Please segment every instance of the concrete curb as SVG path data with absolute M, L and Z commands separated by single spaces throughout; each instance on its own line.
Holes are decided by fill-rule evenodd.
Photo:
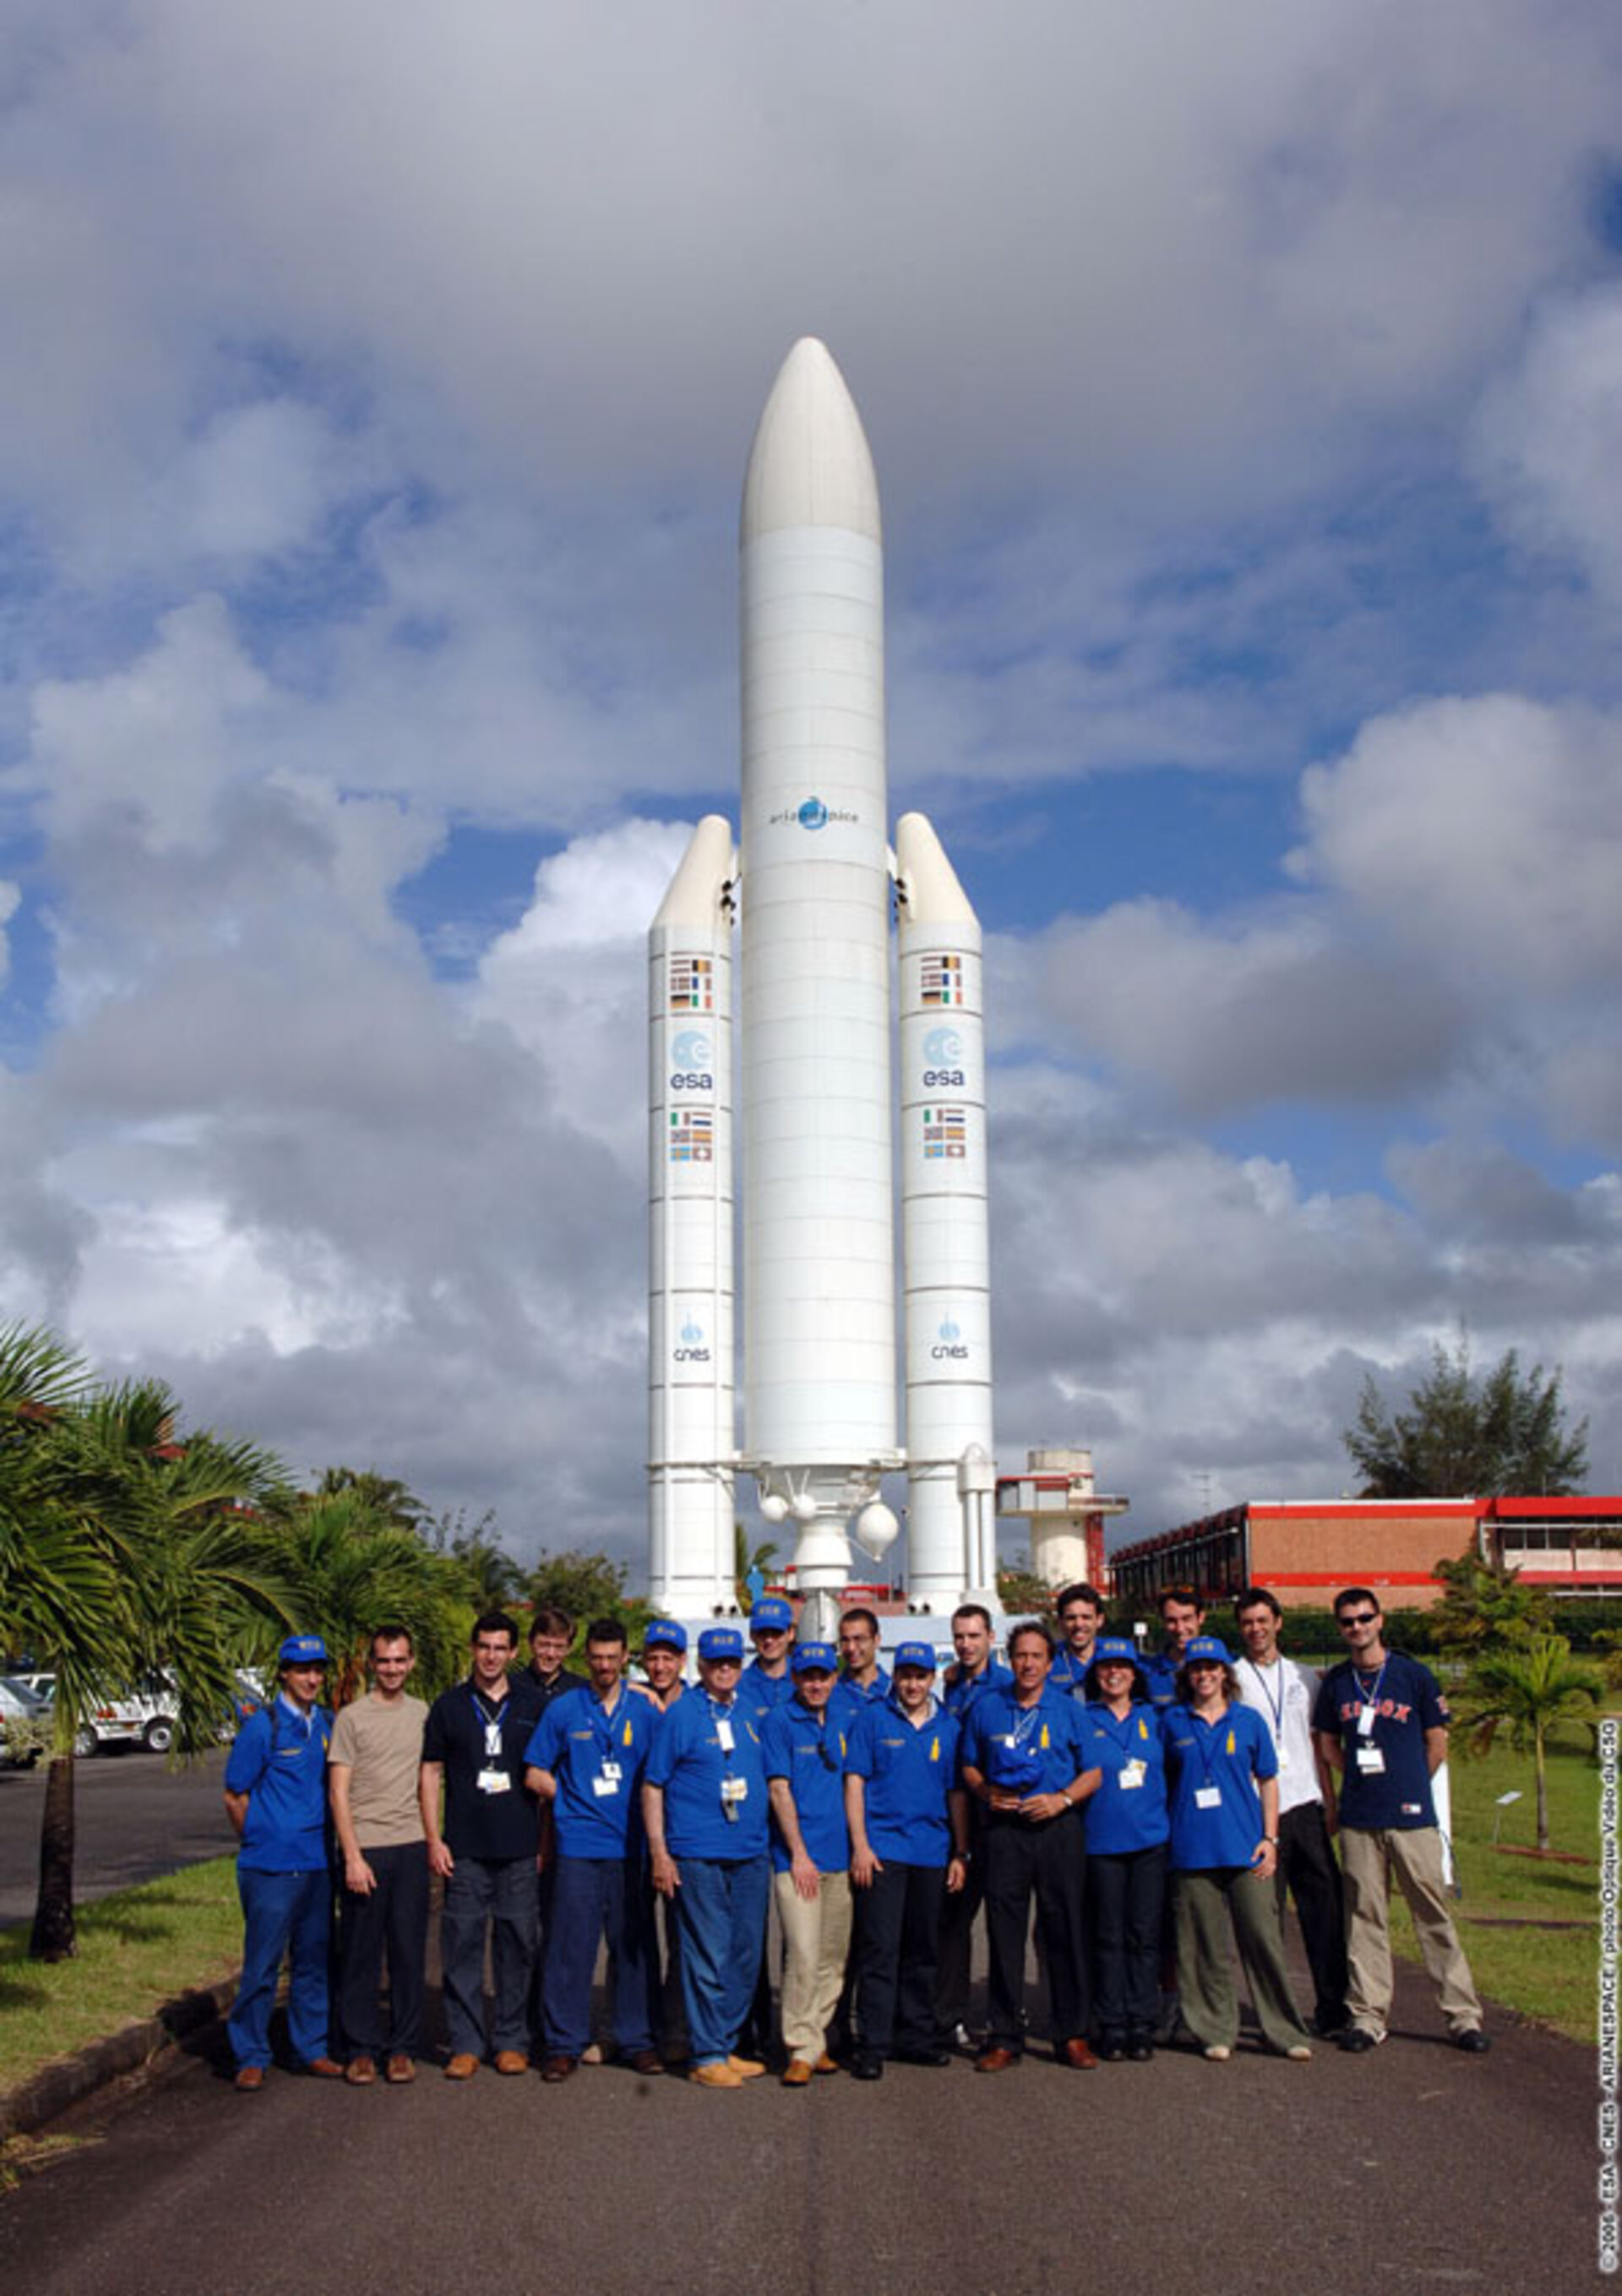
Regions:
M 192 1990 L 163 2005 L 153 2017 L 130 2024 L 93 2043 L 69 2058 L 49 2066 L 0 2099 L 0 2141 L 32 2133 L 124 2075 L 156 2067 L 184 2042 L 220 2018 L 235 1996 L 239 1974 L 235 1972 L 209 1987 Z

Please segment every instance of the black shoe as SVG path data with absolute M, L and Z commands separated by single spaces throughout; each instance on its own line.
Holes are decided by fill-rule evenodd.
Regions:
M 952 2053 L 946 2049 L 935 2047 L 924 2047 L 914 2049 L 897 2048 L 891 2052 L 893 2061 L 934 2069 L 947 2068 L 953 2062 Z
M 882 2078 L 884 2068 L 883 2060 L 876 2053 L 867 2050 L 858 2050 L 849 2059 L 849 2071 L 855 2079 L 862 2080 L 877 2080 Z
M 1144 2036 L 1133 2038 L 1128 2044 L 1126 2053 L 1127 2060 L 1138 2064 L 1151 2062 L 1155 2053 L 1153 2041 Z
M 1452 2036 L 1454 2046 L 1466 2053 L 1479 2054 L 1486 2054 L 1492 2046 L 1490 2038 L 1479 2027 L 1458 2031 Z
M 1126 2045 L 1124 2035 L 1112 2032 L 1101 2036 L 1097 2048 L 1097 2054 L 1101 2061 L 1106 2062 L 1118 2062 L 1124 2061 L 1126 2054 Z
M 1371 2052 L 1385 2039 L 1384 2032 L 1378 2033 L 1353 2025 L 1348 2027 L 1336 2036 L 1337 2045 L 1344 2052 L 1349 2054 L 1362 2054 Z

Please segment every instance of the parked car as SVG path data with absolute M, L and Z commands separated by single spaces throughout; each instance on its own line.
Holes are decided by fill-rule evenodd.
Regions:
M 98 1703 L 83 1719 L 75 1739 L 75 1752 L 81 1757 L 92 1756 L 105 1747 L 138 1744 L 154 1752 L 166 1753 L 174 1744 L 177 1710 L 172 1688 L 158 1677 L 147 1691 L 131 1692 Z M 37 1674 L 24 1678 L 38 1693 L 53 1700 L 54 1675 Z
M 8 1767 L 32 1767 L 49 1747 L 51 1730 L 51 1708 L 49 1701 L 40 1696 L 25 1679 L 0 1676 L 0 1759 Z

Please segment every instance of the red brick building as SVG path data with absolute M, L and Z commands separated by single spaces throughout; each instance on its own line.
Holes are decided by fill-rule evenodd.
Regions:
M 1386 1608 L 1428 1606 L 1440 1596 L 1434 1562 L 1471 1551 L 1520 1570 L 1525 1581 L 1564 1593 L 1622 1595 L 1622 1496 L 1248 1502 L 1118 1549 L 1111 1558 L 1118 1602 L 1146 1611 L 1162 1587 L 1188 1583 L 1212 1595 L 1231 1595 L 1247 1584 L 1266 1585 L 1284 1605 L 1326 1607 L 1339 1587 L 1361 1583 L 1378 1592 Z

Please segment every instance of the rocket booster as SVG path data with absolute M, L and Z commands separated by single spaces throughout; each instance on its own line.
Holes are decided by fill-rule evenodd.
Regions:
M 730 1562 L 733 1470 L 753 1474 L 766 1521 L 795 1526 L 795 1581 L 823 1627 L 852 1571 L 846 1525 L 876 1554 L 894 1538 L 896 1521 L 879 1498 L 881 1476 L 908 1463 L 897 1437 L 892 964 L 889 939 L 892 887 L 902 895 L 902 1152 L 913 1602 L 934 1609 L 980 1578 L 960 1471 L 970 1450 L 988 1461 L 991 1437 L 979 926 L 927 822 L 913 815 L 902 825 L 903 873 L 887 843 L 881 518 L 872 459 L 853 398 L 825 346 L 806 337 L 789 353 L 762 413 L 748 463 L 741 517 L 741 827 L 735 862 L 723 821 L 701 823 L 652 931 L 652 1579 L 654 1602 L 674 1605 L 717 1580 L 723 1517 Z M 742 913 L 736 1019 L 742 1163 L 744 1443 L 741 1452 L 712 1439 L 731 1418 L 731 1105 L 724 1071 L 733 1020 L 726 945 L 733 897 Z M 706 965 L 714 1001 L 700 1042 L 674 1001 L 681 963 Z M 703 1327 L 728 1356 L 696 1365 L 680 1336 Z M 693 1114 L 709 1144 L 708 1166 L 692 1166 Z M 716 1057 L 682 1066 L 674 1054 L 697 1049 Z

